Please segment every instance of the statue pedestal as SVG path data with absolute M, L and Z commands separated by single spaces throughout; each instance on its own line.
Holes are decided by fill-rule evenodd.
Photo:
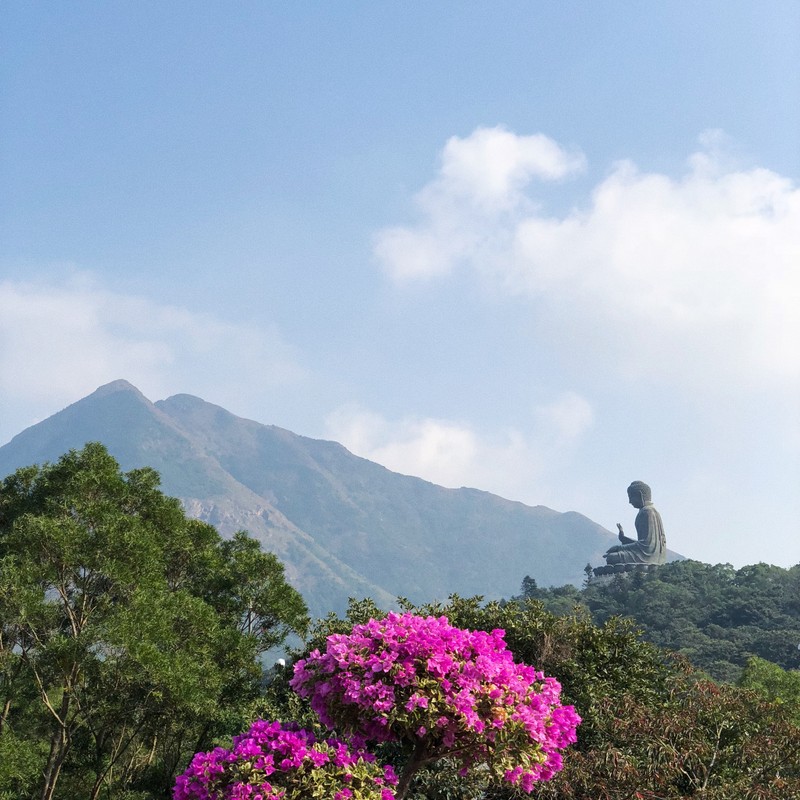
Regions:
M 611 576 L 617 574 L 631 572 L 648 572 L 657 569 L 659 565 L 653 564 L 642 564 L 631 563 L 627 564 L 607 565 L 594 568 L 592 573 L 597 577 Z

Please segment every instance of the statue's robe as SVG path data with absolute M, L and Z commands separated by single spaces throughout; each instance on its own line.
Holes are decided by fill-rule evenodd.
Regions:
M 635 525 L 637 533 L 637 541 L 621 544 L 610 548 L 604 556 L 608 565 L 619 564 L 662 564 L 666 562 L 666 544 L 663 524 L 659 513 L 650 501 L 647 501 L 637 514 L 635 521 Z

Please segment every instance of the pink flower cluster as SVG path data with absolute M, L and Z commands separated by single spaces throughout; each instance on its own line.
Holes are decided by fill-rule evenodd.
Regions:
M 576 729 L 580 719 L 573 707 L 560 704 L 560 683 L 525 665 L 515 663 L 505 643 L 503 631 L 469 631 L 451 626 L 446 618 L 390 613 L 386 618 L 355 626 L 350 634 L 329 636 L 324 654 L 317 650 L 296 664 L 291 687 L 309 700 L 323 724 L 367 742 L 400 739 L 423 745 L 428 760 L 450 754 L 461 758 L 465 767 L 477 761 L 486 762 L 493 773 L 530 792 L 535 781 L 548 779 L 563 766 L 560 751 L 576 740 Z
M 375 762 L 374 756 L 362 750 L 352 749 L 337 739 L 318 740 L 312 733 L 297 726 L 257 720 L 245 734 L 234 737 L 232 749 L 218 747 L 211 751 L 196 754 L 189 767 L 177 780 L 173 792 L 173 800 L 299 800 L 303 798 L 322 796 L 338 800 L 347 800 L 355 796 L 377 800 L 394 800 L 393 786 L 397 785 L 397 778 L 391 766 L 382 767 Z

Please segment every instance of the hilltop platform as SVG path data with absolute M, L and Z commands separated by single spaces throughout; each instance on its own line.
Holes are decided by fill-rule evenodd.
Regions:
M 641 564 L 631 563 L 627 564 L 607 565 L 593 568 L 593 574 L 597 577 L 606 577 L 618 574 L 632 572 L 648 572 L 656 570 L 661 565 L 651 564 Z

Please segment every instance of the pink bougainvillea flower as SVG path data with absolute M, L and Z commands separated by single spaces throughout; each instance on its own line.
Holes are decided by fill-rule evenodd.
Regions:
M 390 613 L 386 618 L 355 626 L 351 633 L 328 636 L 325 652 L 314 651 L 296 664 L 291 686 L 297 693 L 310 699 L 311 706 L 325 725 L 368 741 L 404 740 L 424 749 L 426 761 L 455 752 L 466 766 L 482 760 L 494 774 L 530 793 L 535 782 L 551 778 L 562 766 L 560 751 L 576 740 L 576 729 L 581 720 L 572 706 L 560 704 L 560 683 L 527 665 L 515 663 L 505 643 L 503 631 L 471 631 L 453 627 L 445 617 Z

